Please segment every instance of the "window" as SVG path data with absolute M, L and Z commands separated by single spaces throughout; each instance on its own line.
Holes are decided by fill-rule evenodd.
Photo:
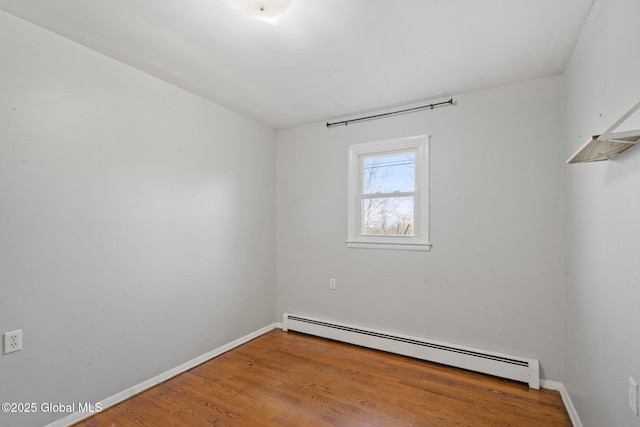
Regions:
M 428 251 L 431 246 L 428 235 L 428 175 L 429 135 L 352 145 L 349 148 L 349 181 L 348 232 L 347 247 L 368 248 Z

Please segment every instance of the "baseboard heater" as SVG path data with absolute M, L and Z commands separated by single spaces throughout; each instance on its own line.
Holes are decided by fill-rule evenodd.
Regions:
M 283 331 L 292 330 L 334 340 L 438 363 L 526 383 L 532 388 L 539 389 L 540 385 L 538 360 L 508 355 L 456 345 L 397 334 L 298 315 L 285 313 L 283 321 Z

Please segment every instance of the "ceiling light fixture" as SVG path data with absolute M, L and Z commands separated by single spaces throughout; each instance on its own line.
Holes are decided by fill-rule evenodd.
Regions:
M 241 13 L 269 23 L 273 25 L 278 25 L 279 19 L 287 10 L 291 5 L 294 0 L 223 0 L 223 6 Z

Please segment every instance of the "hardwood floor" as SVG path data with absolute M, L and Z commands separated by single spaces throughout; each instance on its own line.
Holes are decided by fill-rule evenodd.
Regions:
M 530 426 L 572 426 L 558 392 L 547 390 L 532 390 L 526 385 L 405 357 L 343 344 L 291 332 L 274 330 L 104 411 L 76 425 L 81 426 L 309 426 Z

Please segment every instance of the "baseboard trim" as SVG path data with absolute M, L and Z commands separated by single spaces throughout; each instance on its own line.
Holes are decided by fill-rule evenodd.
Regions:
M 573 404 L 569 394 L 563 383 L 555 381 L 547 380 L 541 380 L 541 387 L 547 389 L 559 391 L 562 399 L 571 421 L 574 427 L 583 427 L 576 410 Z
M 165 381 L 190 369 L 264 334 L 274 329 L 283 327 L 278 323 L 274 323 L 260 329 L 195 358 L 178 366 L 120 392 L 105 399 L 100 402 L 103 411 L 104 410 L 121 402 L 139 393 Z M 94 413 L 89 413 L 75 412 L 57 420 L 44 427 L 65 427 L 94 415 Z
M 573 427 L 583 427 L 569 394 L 563 383 L 551 380 L 541 379 L 540 382 L 540 387 L 546 389 L 554 390 L 560 392 L 561 397 L 566 409 L 572 423 Z M 279 322 L 274 325 L 279 329 L 283 329 L 283 323 Z

